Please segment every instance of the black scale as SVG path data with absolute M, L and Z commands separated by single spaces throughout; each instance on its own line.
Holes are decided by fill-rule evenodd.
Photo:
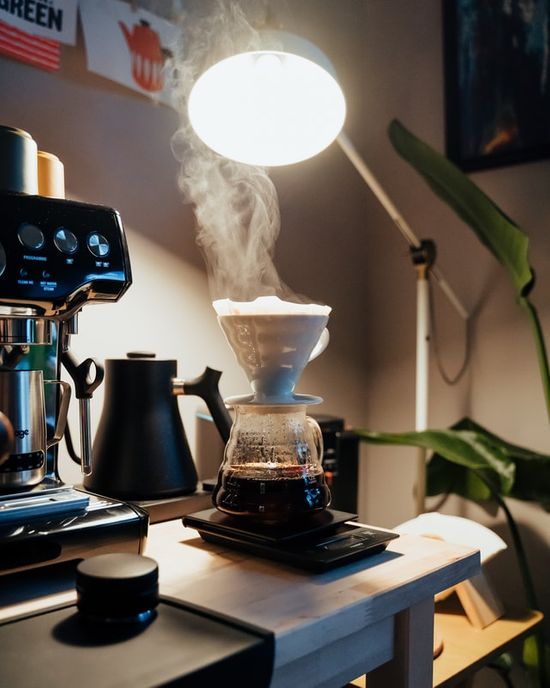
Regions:
M 213 508 L 184 516 L 183 521 L 184 526 L 196 529 L 205 541 L 220 544 L 315 572 L 325 571 L 383 552 L 391 540 L 400 537 L 397 533 L 356 523 L 357 515 L 329 509 L 285 525 L 275 525 L 258 522 L 246 521 L 241 517 L 232 517 Z

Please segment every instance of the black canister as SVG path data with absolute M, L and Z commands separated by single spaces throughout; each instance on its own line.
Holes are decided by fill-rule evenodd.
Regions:
M 38 194 L 38 177 L 37 144 L 27 132 L 17 128 L 0 125 L 0 190 L 4 191 L 31 194 Z
M 121 623 L 142 622 L 151 618 L 158 603 L 158 565 L 154 559 L 137 554 L 123 553 L 108 553 L 86 559 L 78 564 L 76 574 L 77 608 L 88 619 L 100 622 Z

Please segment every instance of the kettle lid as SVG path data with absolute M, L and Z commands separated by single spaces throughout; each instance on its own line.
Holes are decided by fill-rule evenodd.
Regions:
M 126 353 L 127 359 L 152 359 L 156 358 L 156 353 L 152 352 L 140 351 L 134 351 Z

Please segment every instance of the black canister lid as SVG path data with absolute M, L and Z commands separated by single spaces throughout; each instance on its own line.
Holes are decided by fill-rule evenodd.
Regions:
M 142 615 L 153 610 L 158 604 L 158 565 L 154 559 L 137 554 L 123 553 L 113 553 L 91 557 L 78 564 L 76 574 L 77 608 L 85 615 L 108 621 L 140 619 Z
M 27 132 L 13 127 L 0 125 L 0 191 L 6 191 L 33 194 L 38 194 L 38 161 L 37 144 Z

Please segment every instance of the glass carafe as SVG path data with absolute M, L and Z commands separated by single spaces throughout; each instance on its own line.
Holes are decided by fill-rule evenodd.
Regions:
M 321 460 L 323 450 L 322 435 L 318 423 L 306 414 L 306 404 L 287 405 L 270 405 L 244 404 L 235 406 L 235 418 L 213 496 L 214 505 L 221 511 L 236 516 L 241 516 L 272 523 L 284 523 L 324 509 L 330 504 L 330 493 L 325 481 Z

